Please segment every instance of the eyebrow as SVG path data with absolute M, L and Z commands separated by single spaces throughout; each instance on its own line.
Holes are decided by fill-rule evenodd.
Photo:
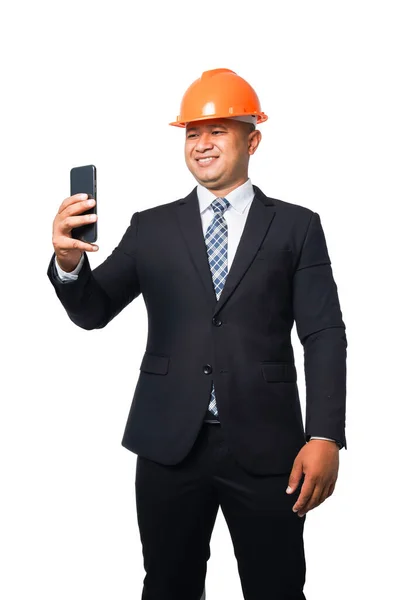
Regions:
M 206 127 L 214 128 L 218 128 L 217 127 L 227 130 L 227 127 L 222 123 L 214 123 L 216 124 L 211 124 Z M 194 127 L 194 126 L 192 127 L 187 129 L 187 132 L 194 131 L 199 129 L 199 127 Z

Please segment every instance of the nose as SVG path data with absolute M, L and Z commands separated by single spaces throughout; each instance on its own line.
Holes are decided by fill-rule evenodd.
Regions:
M 195 146 L 195 150 L 199 152 L 203 152 L 207 150 L 212 148 L 214 146 L 213 141 L 209 133 L 207 132 L 203 132 L 203 133 L 199 135 L 197 142 Z

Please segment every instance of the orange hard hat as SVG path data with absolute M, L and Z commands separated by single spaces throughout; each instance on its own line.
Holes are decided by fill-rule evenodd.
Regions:
M 225 68 L 221 68 L 203 72 L 200 78 L 193 82 L 184 94 L 180 108 L 180 115 L 177 116 L 177 120 L 168 124 L 184 128 L 188 122 L 216 118 L 227 118 L 254 115 L 257 119 L 257 125 L 267 120 L 268 116 L 261 111 L 260 103 L 257 95 L 253 88 L 242 78 L 233 71 Z

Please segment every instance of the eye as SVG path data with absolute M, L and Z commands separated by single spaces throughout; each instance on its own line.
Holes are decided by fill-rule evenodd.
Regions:
M 187 139 L 190 139 L 195 137 L 199 134 L 194 133 L 193 134 L 189 134 L 187 135 Z M 211 132 L 213 133 L 212 134 L 226 133 L 223 131 L 219 130 L 215 130 Z

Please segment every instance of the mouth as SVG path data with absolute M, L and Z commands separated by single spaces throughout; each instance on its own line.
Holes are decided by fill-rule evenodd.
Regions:
M 205 157 L 197 159 L 196 160 L 197 162 L 200 166 L 204 167 L 208 166 L 218 158 L 219 157 Z

